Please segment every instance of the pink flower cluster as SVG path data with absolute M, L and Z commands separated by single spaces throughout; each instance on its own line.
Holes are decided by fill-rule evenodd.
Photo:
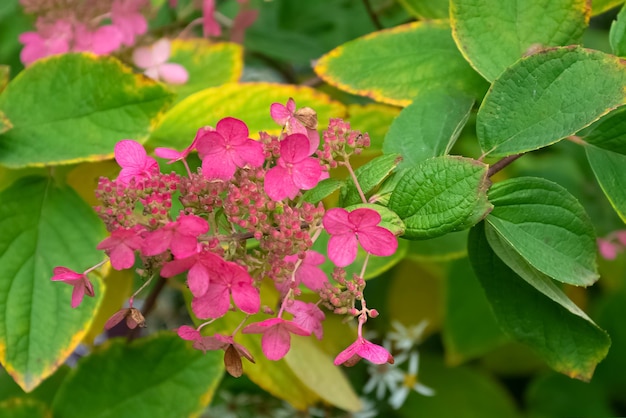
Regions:
M 333 155 L 322 161 L 315 156 L 320 136 L 288 131 L 299 129 L 295 103 L 291 98 L 286 107 L 285 131 L 279 136 L 261 135 L 261 142 L 250 138 L 248 128 L 243 121 L 230 117 L 220 120 L 215 127 L 202 127 L 190 145 L 182 151 L 158 147 L 155 154 L 172 162 L 182 161 L 187 169 L 187 176 L 161 173 L 157 163 L 138 142 L 123 139 L 115 146 L 115 159 L 122 168 L 116 180 L 101 179 L 97 192 L 102 205 L 96 209 L 111 234 L 97 246 L 108 254 L 112 267 L 119 270 L 131 268 L 140 260 L 144 267 L 138 271 L 149 281 L 156 273 L 168 279 L 184 274 L 191 296 L 191 309 L 196 318 L 208 321 L 195 328 L 185 326 L 178 329 L 180 337 L 194 342 L 194 347 L 203 350 L 224 350 L 226 368 L 233 376 L 242 374 L 241 356 L 255 362 L 247 349 L 234 341 L 235 334 L 261 334 L 262 353 L 270 360 L 281 360 L 290 349 L 291 335 L 323 337 L 324 305 L 337 313 L 359 318 L 358 339 L 336 358 L 335 364 L 352 364 L 360 357 L 377 363 L 394 362 L 387 350 L 362 338 L 362 324 L 378 312 L 366 308 L 363 293 L 365 282 L 362 276 L 346 277 L 344 267 L 354 262 L 359 244 L 368 254 L 383 256 L 393 255 L 397 247 L 397 237 L 381 225 L 381 216 L 374 209 L 362 207 L 351 211 L 339 208 L 329 210 L 301 201 L 302 192 L 313 188 L 328 175 L 325 166 Z M 52 279 L 73 285 L 72 307 L 78 306 L 84 294 L 94 295 L 86 273 L 80 274 L 58 266 Z M 230 335 L 203 336 L 199 330 L 230 311 L 242 311 L 247 317 Z M 279 313 L 245 326 L 248 316 L 256 317 L 274 313 L 268 308 L 261 309 L 261 281 L 271 279 L 281 297 Z M 325 231 L 329 234 L 328 257 L 337 267 L 331 281 L 320 267 L 325 261 L 324 255 L 312 250 L 313 243 Z M 144 319 L 132 303 L 136 292 L 130 299 L 130 307 L 117 312 L 106 325 L 110 327 L 124 320 L 131 327 L 142 326 Z M 318 294 L 320 299 L 316 304 L 299 300 L 303 286 Z M 193 151 L 198 152 L 202 164 L 194 174 L 185 159 Z M 172 197 L 176 192 L 184 209 L 171 214 Z M 274 117 L 284 109 L 274 104 L 271 111 Z M 257 241 L 256 249 L 246 247 L 249 240 Z M 341 150 L 336 136 L 333 149 Z M 354 138 L 361 134 L 351 133 L 343 137 Z

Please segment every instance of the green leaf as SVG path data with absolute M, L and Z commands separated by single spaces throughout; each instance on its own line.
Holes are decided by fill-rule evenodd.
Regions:
M 3 112 L 0 111 L 0 134 L 2 134 L 6 132 L 12 128 L 13 126 L 10 121 Z
M 611 25 L 609 37 L 611 48 L 614 54 L 622 57 L 626 56 L 626 7 L 622 7 L 616 18 Z
M 398 107 L 375 103 L 369 103 L 365 105 L 350 104 L 347 109 L 349 116 L 349 121 L 352 129 L 358 130 L 364 133 L 367 132 L 370 138 L 370 146 L 362 151 L 361 155 L 377 154 L 381 152 L 383 145 L 383 141 L 394 119 L 401 112 Z
M 591 5 L 587 0 L 552 0 L 548 2 L 541 0 L 525 0 L 522 4 L 515 0 L 451 0 L 450 15 L 454 38 L 460 50 L 476 70 L 491 82 L 508 67 L 534 49 L 555 46 L 579 44 L 588 22 Z
M 389 208 L 398 214 L 406 226 L 405 239 L 420 239 L 437 237 L 453 231 L 479 210 L 484 217 L 492 207 L 483 199 L 490 184 L 487 174 L 488 166 L 473 159 L 454 156 L 443 156 L 429 159 L 407 170 L 393 193 L 389 202 Z
M 102 289 L 96 277 L 90 276 L 95 286 L 96 298 L 85 297 L 80 307 L 74 309 L 70 307 L 72 287 L 64 283 L 52 282 L 53 266 L 66 266 L 76 271 L 82 271 L 100 261 L 102 257 L 95 248 L 104 235 L 102 224 L 89 206 L 69 187 L 57 187 L 50 179 L 29 177 L 21 179 L 0 194 L 0 263 L 4 277 L 0 282 L 0 361 L 6 370 L 25 391 L 31 391 L 58 368 L 77 346 L 87 331 L 100 302 Z
M 341 369 L 333 364 L 333 359 L 316 346 L 314 342 L 309 338 L 293 336 L 291 340 L 291 347 L 284 360 L 304 384 L 321 397 L 324 401 L 344 410 L 354 412 L 362 409 L 361 402 Z
M 0 94 L 5 89 L 9 82 L 10 78 L 10 67 L 6 65 L 0 65 Z
M 495 184 L 489 192 L 489 197 L 494 206 L 493 211 L 485 219 L 509 247 L 518 253 L 534 268 L 556 280 L 579 286 L 588 286 L 594 283 L 599 277 L 596 264 L 596 248 L 595 235 L 592 223 L 582 206 L 568 191 L 558 184 L 539 178 L 523 177 L 508 180 Z
M 545 50 L 522 59 L 510 67 L 495 80 L 477 115 L 477 135 L 483 152 L 496 158 L 534 150 L 547 146 L 575 133 L 615 108 L 625 103 L 624 85 L 626 85 L 626 64 L 616 57 L 596 51 L 573 47 L 565 47 Z
M 12 398 L 0 403 L 0 410 L 2 413 L 3 418 L 48 418 L 52 416 L 50 411 L 47 405 L 35 399 L 19 398 Z
M 243 51 L 240 45 L 233 43 L 213 43 L 205 39 L 193 38 L 191 39 L 179 39 L 172 41 L 172 53 L 168 61 L 183 65 L 189 74 L 189 78 L 186 84 L 169 86 L 177 93 L 176 101 L 178 102 L 190 95 L 204 89 L 238 81 L 241 76 L 243 68 Z
M 596 16 L 624 3 L 624 0 L 592 0 L 592 16 Z
M 328 96 L 308 87 L 267 83 L 232 83 L 217 87 L 205 89 L 186 98 L 171 109 L 150 137 L 149 145 L 156 147 L 185 148 L 192 142 L 199 128 L 206 125 L 215 126 L 219 120 L 229 116 L 243 120 L 247 124 L 251 137 L 258 137 L 257 132 L 262 131 L 279 135 L 281 128 L 270 117 L 269 109 L 273 102 L 286 103 L 290 97 L 294 98 L 299 109 L 308 106 L 317 111 L 321 130 L 329 117 L 342 117 L 346 113 L 343 105 L 333 100 Z
M 70 366 L 62 365 L 55 373 L 47 378 L 35 389 L 29 393 L 24 392 L 20 386 L 7 374 L 5 370 L 0 370 L 0 402 L 12 398 L 35 399 L 42 402 L 47 405 L 51 404 L 55 394 L 70 370 Z
M 399 3 L 410 13 L 414 16 L 421 19 L 441 19 L 448 18 L 449 14 L 449 0 L 399 0 Z
M 302 197 L 302 200 L 313 204 L 317 204 L 324 199 L 334 192 L 340 189 L 345 183 L 344 181 L 332 178 L 328 178 L 318 183 L 316 187 L 312 189 L 305 192 Z
M 602 384 L 605 392 L 611 395 L 616 399 L 621 399 L 623 395 L 626 384 L 626 374 L 622 371 L 626 370 L 626 358 L 623 354 L 626 350 L 626 327 L 624 327 L 624 317 L 626 317 L 626 287 L 623 286 L 623 275 L 620 275 L 620 281 L 621 289 L 612 293 L 605 293 L 603 298 L 599 303 L 597 318 L 600 325 L 605 328 L 611 337 L 611 348 L 605 360 L 600 363 L 594 375 L 594 380 Z
M 379 185 L 387 179 L 402 160 L 402 157 L 398 154 L 388 154 L 373 159 L 364 165 L 355 170 L 355 175 L 360 186 L 366 198 L 370 196 L 377 191 Z M 356 204 L 361 202 L 361 198 L 354 183 L 351 178 L 347 181 L 345 189 L 342 190 L 343 205 L 347 206 Z
M 590 320 L 570 301 L 566 298 L 555 284 L 544 276 L 536 276 L 537 282 L 541 279 L 545 293 L 541 292 L 521 278 L 497 257 L 487 241 L 483 223 L 470 230 L 468 251 L 472 265 L 490 303 L 501 329 L 509 336 L 527 345 L 554 369 L 573 378 L 584 380 L 590 379 L 597 364 L 606 356 L 610 343 L 608 335 Z M 551 296 L 545 296 L 549 291 Z
M 510 394 L 493 378 L 469 366 L 448 367 L 437 357 L 423 353 L 420 359 L 419 382 L 436 390 L 435 396 L 429 397 L 422 396 L 414 391 L 410 391 L 405 403 L 398 412 L 401 417 L 412 418 L 419 417 L 492 418 L 516 418 L 521 417 Z
M 603 191 L 616 213 L 619 215 L 623 222 L 626 222 L 626 173 L 624 169 L 626 166 L 626 155 L 620 154 L 592 146 L 585 147 L 589 163 Z
M 448 233 L 442 236 L 430 239 L 409 241 L 409 249 L 408 258 L 418 261 L 449 261 L 467 256 L 467 239 L 468 229 L 460 231 Z
M 162 110 L 171 100 L 172 95 L 160 84 L 142 75 L 133 73 L 131 69 L 112 57 L 99 57 L 88 54 L 64 54 L 37 61 L 15 77 L 0 96 L 0 109 L 13 124 L 13 129 L 0 136 L 0 164 L 14 168 L 28 166 L 64 164 L 111 158 L 115 143 L 122 139 L 131 138 L 141 142 L 147 138 L 151 126 Z
M 463 58 L 454 44 L 448 23 L 444 21 L 422 21 L 398 26 L 392 29 L 384 30 L 356 39 L 336 48 L 320 58 L 315 67 L 315 72 L 328 83 L 348 92 L 369 97 L 377 101 L 400 106 L 408 106 L 416 95 L 427 89 L 458 90 L 480 98 L 484 92 L 486 85 Z
M 618 153 L 626 155 L 626 107 L 622 106 L 604 116 L 594 123 L 577 134 L 582 137 L 587 142 L 601 148 Z
M 446 362 L 451 365 L 457 365 L 471 359 L 485 354 L 509 340 L 500 329 L 494 315 L 477 278 L 472 271 L 468 258 L 453 262 L 447 276 L 447 281 L 445 299 L 445 325 L 443 332 Z
M 162 333 L 134 341 L 130 344 L 123 338 L 113 340 L 90 355 L 81 360 L 59 389 L 52 406 L 55 416 L 104 418 L 109 417 L 181 417 L 199 414 L 209 403 L 223 374 L 222 351 L 204 353 L 192 348 L 190 342 L 183 340 L 173 333 Z
M 429 158 L 448 154 L 466 123 L 474 102 L 473 98 L 460 94 L 455 94 L 435 90 L 425 92 L 417 96 L 411 104 L 405 108 L 393 122 L 385 138 L 382 150 L 386 153 L 400 153 L 404 159 L 400 166 L 404 167 L 416 164 Z

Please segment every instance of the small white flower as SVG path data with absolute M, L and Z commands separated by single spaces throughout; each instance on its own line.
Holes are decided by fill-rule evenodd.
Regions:
M 362 406 L 361 410 L 352 414 L 351 413 L 352 418 L 375 418 L 379 416 L 379 412 L 375 407 L 375 402 L 365 398 L 360 398 Z
M 376 398 L 380 400 L 384 398 L 387 390 L 391 393 L 397 390 L 398 386 L 404 379 L 404 374 L 397 366 L 406 360 L 406 356 L 400 355 L 395 358 L 394 364 L 385 363 L 380 365 L 374 364 L 369 364 L 368 368 L 368 372 L 370 376 L 363 389 L 364 393 L 369 393 L 376 389 Z M 383 346 L 389 351 L 390 342 L 386 339 L 383 343 Z
M 389 332 L 387 336 L 391 341 L 395 343 L 395 349 L 402 351 L 408 351 L 413 347 L 421 343 L 422 339 L 422 335 L 425 329 L 428 325 L 428 320 L 423 320 L 418 324 L 414 326 L 406 327 L 400 322 L 395 319 L 392 323 L 392 327 L 394 331 Z
M 425 396 L 434 396 L 435 392 L 433 389 L 420 383 L 418 379 L 419 357 L 419 353 L 415 351 L 410 354 L 408 372 L 403 377 L 402 385 L 393 393 L 389 399 L 389 403 L 395 410 L 401 407 L 405 401 L 410 391 L 413 390 Z

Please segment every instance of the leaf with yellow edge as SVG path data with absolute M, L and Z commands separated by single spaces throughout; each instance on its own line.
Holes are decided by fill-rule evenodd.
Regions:
M 0 134 L 4 133 L 12 128 L 13 126 L 11 122 L 6 116 L 3 112 L 0 111 Z
M 362 155 L 364 155 L 382 152 L 382 147 L 383 141 L 393 121 L 398 115 L 401 109 L 397 107 L 383 104 L 372 103 L 364 105 L 354 104 L 348 105 L 349 121 L 352 129 L 361 131 L 363 133 L 368 133 L 370 138 L 370 146 L 363 151 Z
M 369 97 L 377 101 L 400 106 L 407 106 L 417 94 L 426 89 L 458 90 L 475 97 L 481 97 L 487 89 L 487 84 L 469 65 L 458 50 L 454 42 L 449 24 L 445 21 L 423 21 L 403 25 L 373 33 L 341 45 L 320 58 L 314 68 L 315 72 L 329 84 L 351 93 Z
M 108 160 L 99 162 L 88 162 L 80 164 L 75 167 L 67 174 L 66 181 L 89 205 L 94 206 L 102 204 L 96 197 L 95 192 L 100 177 L 116 178 L 120 170 L 120 167 L 115 160 Z
M 333 359 L 314 344 L 311 337 L 296 337 L 291 338 L 291 349 L 285 357 L 286 362 L 305 385 L 315 392 L 325 401 L 339 408 L 353 412 L 361 410 L 362 406 L 360 401 L 341 369 L 333 364 Z
M 183 65 L 189 74 L 189 79 L 185 84 L 177 85 L 170 85 L 171 89 L 177 93 L 176 102 L 180 101 L 190 95 L 206 88 L 218 86 L 226 83 L 238 81 L 242 74 L 243 68 L 243 49 L 239 44 L 231 43 L 213 43 L 205 39 L 197 38 L 190 39 L 178 39 L 171 41 L 172 52 L 169 61 Z
M 113 314 L 119 310 L 130 295 L 132 291 L 134 272 L 131 270 L 118 271 L 111 268 L 109 263 L 107 263 L 108 271 L 104 277 L 103 296 L 102 302 L 87 333 L 82 342 L 89 345 L 93 344 L 94 339 L 104 331 L 104 326 L 106 322 Z
M 27 68 L 12 80 L 0 96 L 0 109 L 13 124 L 13 128 L 0 136 L 0 164 L 13 168 L 32 166 L 68 164 L 83 161 L 95 161 L 112 158 L 114 145 L 120 140 L 130 138 L 140 141 L 145 140 L 163 108 L 169 105 L 173 95 L 163 85 L 143 75 L 134 73 L 131 68 L 112 57 L 98 57 L 91 54 L 63 54 L 40 60 Z
M 219 120 L 229 116 L 243 120 L 248 126 L 252 138 L 258 137 L 257 131 L 279 134 L 281 128 L 270 118 L 270 107 L 273 102 L 286 103 L 290 97 L 294 98 L 299 109 L 306 106 L 313 108 L 317 112 L 320 129 L 324 129 L 330 118 L 345 117 L 345 107 L 328 96 L 308 87 L 267 83 L 231 83 L 218 87 L 205 89 L 186 98 L 171 109 L 150 137 L 148 144 L 155 147 L 185 148 L 192 142 L 198 129 L 206 125 L 215 126 Z
M 592 15 L 595 16 L 605 12 L 624 3 L 624 0 L 594 0 L 590 3 L 592 3 Z
M 47 405 L 37 399 L 23 398 L 16 397 L 18 398 L 13 398 L 0 402 L 0 409 L 4 418 L 52 418 L 52 412 Z

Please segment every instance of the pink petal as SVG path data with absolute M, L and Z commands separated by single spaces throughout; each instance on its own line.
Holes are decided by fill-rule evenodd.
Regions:
M 152 45 L 152 61 L 154 66 L 164 64 L 168 59 L 170 57 L 171 49 L 170 41 L 166 38 L 162 38 L 156 42 Z
M 270 328 L 263 334 L 261 343 L 263 352 L 269 360 L 277 361 L 284 357 L 290 349 L 290 333 L 280 325 L 277 325 Z
M 114 148 L 115 159 L 122 168 L 131 167 L 143 167 L 147 158 L 147 154 L 143 146 L 134 140 L 122 140 L 117 142 Z
M 600 254 L 602 257 L 608 260 L 614 260 L 617 256 L 617 246 L 611 242 L 607 240 L 602 239 L 598 239 L 597 241 Z
M 179 64 L 173 63 L 165 63 L 160 65 L 158 69 L 159 73 L 159 79 L 167 83 L 172 84 L 184 84 L 188 81 L 189 77 L 189 73 L 187 72 L 186 68 Z
M 240 158 L 252 167 L 259 167 L 265 162 L 265 157 L 262 144 L 259 142 L 252 140 L 248 140 L 242 144 L 235 147 L 236 152 Z M 240 167 L 245 164 L 241 164 Z
M 237 167 L 230 159 L 226 153 L 224 158 L 220 158 L 215 155 L 205 157 L 202 161 L 202 173 L 205 178 L 210 179 L 220 179 L 226 181 L 232 179 L 237 168 Z
M 128 315 L 129 311 L 129 309 L 125 308 L 127 309 L 122 309 L 118 311 L 109 318 L 105 324 L 104 327 L 105 330 L 108 330 L 112 328 L 123 320 Z
M 285 108 L 286 106 L 286 110 L 291 114 L 293 114 L 296 108 L 296 104 L 293 98 L 290 97 L 287 102 Z
M 85 294 L 85 286 L 81 283 L 74 285 L 71 301 L 71 307 L 74 308 L 78 307 L 82 301 Z
M 207 233 L 209 230 L 209 226 L 207 221 L 203 218 L 192 214 L 186 215 L 181 215 L 178 220 L 179 223 L 178 232 L 183 233 L 188 235 L 197 236 Z
M 333 208 L 325 212 L 323 219 L 323 225 L 326 230 L 330 234 L 341 234 L 354 231 L 354 228 L 348 218 L 349 212 L 342 208 Z
M 318 267 L 302 263 L 296 272 L 297 278 L 308 288 L 314 291 L 323 290 L 325 282 L 329 282 L 325 272 Z
M 153 231 L 146 234 L 141 250 L 142 254 L 146 256 L 152 256 L 160 254 L 164 252 L 169 248 L 174 232 L 171 228 L 163 227 Z
M 377 256 L 390 256 L 396 252 L 398 245 L 397 237 L 390 231 L 385 228 L 377 226 L 372 226 L 364 230 L 360 230 L 357 234 L 358 240 L 365 251 Z
M 270 328 L 278 324 L 281 324 L 287 321 L 281 318 L 271 318 L 266 320 L 250 324 L 243 329 L 241 333 L 247 334 L 264 333 Z
M 134 250 L 123 244 L 119 244 L 110 251 L 109 255 L 112 267 L 116 270 L 124 270 L 130 268 L 134 265 L 135 261 L 135 255 Z
M 264 189 L 267 195 L 274 201 L 279 201 L 288 197 L 292 199 L 296 196 L 299 191 L 299 189 L 294 183 L 287 169 L 280 166 L 276 166 L 267 171 L 264 181 Z
M 90 50 L 98 55 L 103 55 L 108 54 L 118 49 L 122 43 L 122 34 L 117 27 L 110 25 L 106 25 L 98 28 L 92 35 L 92 42 Z
M 210 272 L 207 268 L 203 263 L 198 262 L 193 265 L 189 270 L 187 277 L 187 282 L 190 290 L 192 294 L 196 297 L 201 297 L 206 294 L 208 290 L 210 281 Z
M 360 208 L 358 209 L 352 210 L 348 216 L 349 221 L 354 225 L 360 229 L 369 226 L 374 226 L 378 225 L 381 221 L 381 217 L 379 213 L 373 209 L 365 208 Z
M 393 364 L 393 358 L 389 352 L 383 347 L 379 345 L 370 342 L 366 340 L 362 339 L 361 344 L 357 348 L 357 354 L 361 357 L 370 361 L 375 364 L 384 364 L 389 362 Z
M 346 233 L 344 234 L 332 235 L 328 242 L 328 257 L 337 267 L 345 267 L 352 263 L 356 259 L 357 251 L 357 241 L 356 236 L 352 233 Z
M 214 15 L 215 11 L 215 0 L 203 0 L 202 6 L 203 16 L 202 23 L 203 21 L 203 33 L 204 37 L 213 36 L 219 36 L 221 33 L 221 28 L 218 23 L 215 19 Z
M 617 231 L 616 234 L 618 240 L 622 245 L 626 246 L 626 231 Z
M 231 264 L 231 271 L 234 275 L 231 281 L 231 291 L 234 303 L 242 311 L 249 314 L 253 314 L 258 312 L 261 304 L 259 291 L 252 284 L 252 279 L 247 271 L 241 266 Z
M 357 354 L 357 349 L 361 343 L 357 340 L 337 355 L 334 361 L 334 365 L 338 366 L 344 363 L 349 360 Z
M 306 128 L 307 136 L 309 139 L 310 146 L 309 151 L 309 155 L 311 155 L 318 149 L 320 142 L 320 135 L 318 131 L 314 129 L 312 129 Z
M 169 159 L 168 164 L 170 164 L 176 161 L 180 160 L 184 158 L 183 153 L 178 151 L 174 149 L 159 147 L 154 150 L 155 154 L 156 155 L 161 158 L 168 159 Z
M 53 281 L 73 281 L 82 280 L 84 275 L 82 273 L 78 273 L 74 271 L 62 266 L 58 266 L 53 269 L 53 277 L 50 279 Z
M 173 260 L 169 262 L 165 263 L 161 270 L 160 275 L 166 278 L 170 278 L 182 273 L 190 270 L 198 261 L 197 255 L 196 255 L 181 259 Z
M 192 300 L 192 310 L 197 317 L 202 319 L 213 318 L 218 318 L 224 316 L 227 312 L 230 305 L 230 300 L 228 288 L 220 284 L 214 282 L 211 283 L 207 292 L 203 296 Z
M 293 182 L 300 190 L 309 190 L 315 187 L 318 183 L 323 170 L 318 159 L 309 157 L 293 166 L 292 173 Z
M 283 105 L 279 103 L 273 103 L 270 107 L 270 114 L 273 120 L 279 125 L 283 126 L 286 124 L 287 120 L 291 115 L 291 112 Z
M 199 331 L 192 327 L 191 326 L 183 325 L 177 329 L 177 333 L 179 337 L 185 340 L 196 341 L 200 340 L 202 337 Z
M 243 143 L 247 140 L 249 135 L 249 131 L 246 125 L 243 121 L 231 117 L 227 117 L 222 119 L 217 123 L 216 127 L 216 131 L 223 136 L 226 142 L 234 145 Z
M 150 47 L 140 47 L 133 50 L 132 60 L 135 65 L 140 68 L 147 69 L 156 66 L 157 64 L 154 59 L 152 51 Z
M 296 163 L 306 159 L 309 155 L 310 141 L 304 134 L 291 134 L 281 141 L 280 150 L 280 158 L 284 161 L 290 163 Z

